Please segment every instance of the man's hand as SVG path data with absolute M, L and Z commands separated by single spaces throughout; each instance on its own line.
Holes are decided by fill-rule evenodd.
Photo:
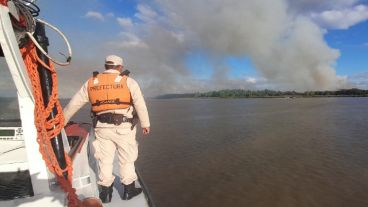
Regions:
M 148 127 L 144 127 L 146 128 L 142 128 L 142 131 L 144 135 L 148 135 L 150 132 L 150 128 Z

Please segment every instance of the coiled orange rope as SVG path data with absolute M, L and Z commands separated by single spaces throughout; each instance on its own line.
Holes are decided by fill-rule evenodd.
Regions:
M 32 85 L 34 100 L 35 98 L 35 108 L 34 112 L 35 118 L 35 123 L 37 131 L 37 141 L 39 144 L 39 150 L 42 155 L 42 157 L 50 171 L 55 174 L 58 182 L 63 190 L 67 193 L 68 203 L 68 207 L 79 207 L 83 206 L 81 202 L 76 194 L 76 190 L 72 186 L 72 160 L 65 151 L 65 155 L 67 166 L 65 169 L 61 169 L 55 156 L 50 140 L 56 137 L 61 131 L 64 126 L 64 118 L 58 96 L 58 83 L 56 71 L 53 64 L 48 65 L 39 58 L 37 54 L 36 48 L 33 43 L 29 43 L 24 47 L 20 49 L 26 66 L 28 75 Z M 37 68 L 39 63 L 50 71 L 53 83 L 53 85 L 49 102 L 45 108 L 44 103 L 39 75 Z M 57 113 L 53 118 L 49 118 L 54 108 L 56 108 Z M 63 175 L 64 171 L 68 173 L 68 179 L 65 179 Z

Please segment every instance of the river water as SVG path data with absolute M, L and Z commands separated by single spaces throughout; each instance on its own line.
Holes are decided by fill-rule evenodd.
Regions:
M 368 201 L 368 98 L 298 98 L 294 99 L 191 99 L 149 100 L 148 104 L 152 125 L 152 134 L 148 137 L 139 137 L 140 147 L 140 155 L 137 165 L 158 207 L 276 207 L 368 207 Z
M 273 98 L 271 99 L 185 99 L 147 100 L 151 121 L 152 132 L 148 137 L 144 137 L 139 133 L 138 138 L 140 153 L 137 166 L 152 195 L 157 207 L 306 207 L 368 207 L 368 133 L 367 129 L 368 117 L 368 98 L 299 98 L 291 99 Z M 89 121 L 88 108 L 84 108 L 74 119 L 80 121 Z

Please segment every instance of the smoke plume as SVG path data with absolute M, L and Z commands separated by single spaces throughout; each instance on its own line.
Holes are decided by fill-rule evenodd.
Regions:
M 109 54 L 117 54 L 123 57 L 132 77 L 138 81 L 144 93 L 149 96 L 167 93 L 179 93 L 237 88 L 244 89 L 266 89 L 295 90 L 299 91 L 336 89 L 346 87 L 347 78 L 337 76 L 334 67 L 341 52 L 328 46 L 324 38 L 326 30 L 317 24 L 311 15 L 330 10 L 338 11 L 351 8 L 359 4 L 358 0 L 245 0 L 154 0 L 147 3 L 141 3 L 136 6 L 135 16 L 127 16 L 116 14 L 104 14 L 97 9 L 104 3 L 96 1 L 88 2 L 105 18 L 103 22 L 88 18 L 79 11 L 70 10 L 69 19 L 79 18 L 86 23 L 93 25 L 93 29 L 86 31 L 87 27 L 60 27 L 68 35 L 74 49 L 73 63 L 67 69 L 59 69 L 60 93 L 62 97 L 72 96 L 91 75 L 94 70 L 103 70 L 103 58 Z M 227 62 L 228 58 L 248 59 L 257 72 L 251 77 L 230 75 L 231 67 Z M 188 58 L 198 53 L 203 54 L 211 70 L 205 78 L 197 76 L 196 67 L 188 64 Z M 53 2 L 43 1 L 45 19 L 61 19 L 58 11 L 63 12 L 63 8 L 70 9 L 65 2 Z M 51 32 L 49 50 L 57 49 L 54 54 L 58 54 L 59 49 L 65 43 L 55 43 Z M 76 2 L 75 8 L 84 8 L 86 2 Z M 85 8 L 86 15 L 90 10 Z
M 182 92 L 199 89 L 205 90 L 220 85 L 225 88 L 228 82 L 228 87 L 249 88 L 256 87 L 257 83 L 230 79 L 227 75 L 226 70 L 217 70 L 218 67 L 227 68 L 225 61 L 227 57 L 248 57 L 259 73 L 269 84 L 279 89 L 290 90 L 319 90 L 336 89 L 344 85 L 345 79 L 337 76 L 333 67 L 339 55 L 339 51 L 328 46 L 324 40 L 324 30 L 300 11 L 303 5 L 308 10 L 318 10 L 327 8 L 333 1 L 322 3 L 308 1 L 260 0 L 256 1 L 248 0 L 213 0 L 209 1 L 183 0 L 157 0 L 154 5 L 139 5 L 137 16 L 142 21 L 120 35 L 120 39 L 110 42 L 117 50 L 124 50 L 124 55 L 133 68 L 137 68 L 138 76 L 145 80 L 147 86 L 151 89 L 156 89 L 155 93 L 162 92 Z M 214 76 L 208 80 L 195 80 L 195 74 L 189 73 L 184 59 L 192 52 L 197 50 L 206 52 L 212 65 Z M 344 6 L 356 2 L 352 0 L 351 2 L 340 1 L 333 5 Z

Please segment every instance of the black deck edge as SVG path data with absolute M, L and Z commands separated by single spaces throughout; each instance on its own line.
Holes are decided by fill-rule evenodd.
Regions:
M 148 203 L 149 207 L 156 207 L 155 203 L 154 203 L 150 192 L 147 186 L 143 180 L 143 179 L 136 166 L 136 173 L 138 177 L 138 179 L 140 183 Z
M 21 122 L 21 119 L 0 119 L 0 122 Z
M 22 127 L 22 124 L 20 119 L 1 119 L 0 117 L 0 127 L 14 127 L 19 128 L 17 127 Z

